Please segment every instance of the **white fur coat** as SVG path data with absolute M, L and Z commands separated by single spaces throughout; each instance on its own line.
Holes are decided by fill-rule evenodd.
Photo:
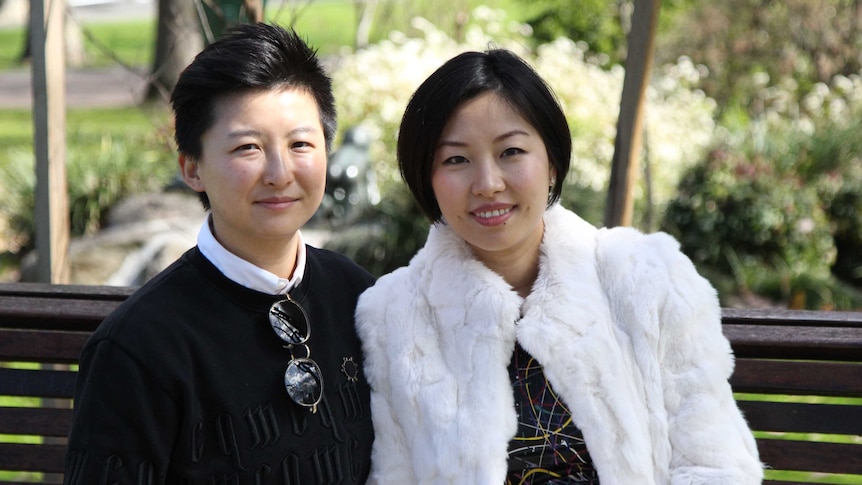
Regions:
M 516 340 L 543 365 L 547 378 L 572 412 L 603 485 L 686 484 L 760 484 L 763 471 L 753 437 L 737 407 L 727 380 L 734 369 L 731 349 L 721 330 L 719 306 L 714 289 L 697 272 L 672 238 L 664 234 L 644 235 L 632 229 L 598 230 L 570 212 L 556 205 L 546 212 L 539 274 L 529 297 L 522 300 L 502 278 L 476 260 L 464 242 L 445 225 L 433 226 L 425 246 L 407 266 L 383 277 L 361 297 L 356 318 L 365 349 L 365 371 L 371 384 L 375 436 L 370 483 L 503 485 L 507 469 L 507 447 L 517 428 L 513 392 L 507 370 Z

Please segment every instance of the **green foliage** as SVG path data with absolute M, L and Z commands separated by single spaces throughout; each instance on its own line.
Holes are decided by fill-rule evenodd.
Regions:
M 532 27 L 535 40 L 540 43 L 550 42 L 562 36 L 576 41 L 586 42 L 591 52 L 606 55 L 615 63 L 621 62 L 624 58 L 626 38 L 623 28 L 621 7 L 626 4 L 619 2 L 610 2 L 603 0 L 536 0 L 522 1 L 527 14 L 526 22 Z
M 749 138 L 716 146 L 704 162 L 693 168 L 682 180 L 678 195 L 667 207 L 663 227 L 679 239 L 685 252 L 715 280 L 730 274 L 733 282 L 716 284 L 721 290 L 756 293 L 795 307 L 852 309 L 862 307 L 862 293 L 858 290 L 862 260 L 858 250 L 862 245 L 862 161 L 859 157 L 860 122 L 843 128 L 830 123 L 808 137 L 794 131 L 772 132 L 768 139 Z
M 753 260 L 792 267 L 792 272 L 797 275 L 812 271 L 823 273 L 832 262 L 833 249 L 828 225 L 814 189 L 803 184 L 798 178 L 776 172 L 768 160 L 761 158 L 736 157 L 717 148 L 706 163 L 698 166 L 682 180 L 678 196 L 667 208 L 666 219 L 686 250 L 696 261 L 716 266 L 724 270 L 732 270 L 732 261 L 736 258 L 744 263 Z
M 623 0 L 614 1 L 598 0 L 516 0 L 520 5 L 521 15 L 524 20 L 533 30 L 533 38 L 540 43 L 550 42 L 562 37 L 587 44 L 590 55 L 599 55 L 607 58 L 609 65 L 624 64 L 627 53 L 627 34 L 629 30 L 635 2 Z M 697 0 L 664 0 L 661 5 L 657 29 L 659 35 L 676 26 L 675 18 L 695 5 Z M 674 59 L 664 59 L 673 63 Z
M 740 109 L 754 117 L 770 106 L 762 103 L 763 92 L 779 88 L 791 97 L 783 96 L 778 102 L 794 104 L 816 88 L 818 83 L 827 83 L 836 76 L 858 74 L 862 65 L 862 18 L 858 14 L 858 2 L 843 0 L 789 0 L 778 2 L 766 2 L 746 0 L 725 0 L 720 2 L 695 2 L 668 20 L 669 27 L 663 30 L 656 53 L 659 64 L 673 60 L 683 55 L 691 57 L 695 63 L 706 66 L 711 74 L 700 85 L 708 95 L 717 100 L 722 111 Z
M 72 233 L 76 235 L 91 233 L 98 229 L 109 208 L 121 198 L 129 194 L 161 190 L 176 173 L 176 163 L 172 148 L 164 141 L 169 139 L 162 113 L 147 113 L 134 109 L 71 111 L 68 118 L 67 185 Z M 35 227 L 34 205 L 35 185 L 34 155 L 31 141 L 24 145 L 10 146 L 0 136 L 0 156 L 0 220 L 5 221 L 3 239 L 23 248 L 32 247 Z
M 818 192 L 831 223 L 837 254 L 832 270 L 837 277 L 862 289 L 862 216 L 862 122 L 857 118 L 849 126 L 841 127 L 830 125 L 822 129 L 808 140 L 808 149 L 802 152 L 805 156 L 803 163 Z

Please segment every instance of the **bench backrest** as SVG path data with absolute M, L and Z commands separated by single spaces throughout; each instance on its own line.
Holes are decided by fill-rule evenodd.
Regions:
M 43 483 L 62 483 L 66 437 L 71 423 L 71 402 L 79 353 L 87 338 L 105 316 L 132 292 L 130 288 L 53 285 L 17 283 L 0 285 L 0 435 L 17 435 L 13 437 L 0 437 L 0 483 L 21 483 L 41 479 Z
M 803 473 L 785 473 L 780 477 L 804 483 L 811 472 L 858 475 L 846 483 L 862 483 L 862 312 L 817 312 L 774 310 L 740 310 L 724 309 L 723 328 L 733 346 L 737 363 L 731 381 L 739 404 L 757 437 L 761 460 L 775 470 L 795 470 Z M 770 470 L 766 475 L 771 478 L 779 474 Z
M 723 326 L 736 354 L 736 370 L 731 380 L 740 405 L 756 435 L 762 459 L 770 468 L 767 483 L 806 483 L 806 473 L 856 474 L 862 484 L 862 313 L 724 309 Z M 77 360 L 82 345 L 101 320 L 132 292 L 130 288 L 28 284 L 0 284 L 0 435 L 26 435 L 26 443 L 0 437 L 0 485 L 32 480 L 36 471 L 45 483 L 62 483 L 65 438 L 71 422 L 71 404 Z M 773 470 L 794 470 L 779 477 L 785 481 L 770 482 L 779 472 Z M 25 478 L 12 476 L 15 471 L 31 473 Z

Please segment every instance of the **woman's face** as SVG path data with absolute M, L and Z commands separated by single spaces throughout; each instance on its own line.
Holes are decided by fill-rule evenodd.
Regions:
M 446 223 L 471 246 L 477 257 L 483 261 L 521 255 L 537 252 L 543 236 L 543 215 L 546 208 L 554 171 L 549 162 L 546 148 L 540 134 L 497 93 L 487 92 L 467 101 L 454 111 L 444 128 L 434 156 L 431 181 L 434 194 Z
M 202 136 L 202 153 L 200 162 L 181 158 L 180 162 L 185 180 L 195 191 L 205 191 L 210 201 L 214 233 L 219 242 L 236 255 L 261 266 L 258 258 L 270 248 L 282 247 L 294 241 L 297 232 L 312 216 L 322 201 L 326 177 L 327 157 L 324 135 L 317 105 L 313 97 L 305 91 L 289 89 L 242 92 L 228 96 L 216 103 L 214 124 Z

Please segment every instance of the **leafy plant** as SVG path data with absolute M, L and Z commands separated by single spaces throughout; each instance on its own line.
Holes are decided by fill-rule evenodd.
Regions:
M 729 138 L 712 150 L 706 160 L 691 170 L 682 180 L 677 197 L 670 203 L 665 214 L 664 229 L 678 237 L 687 255 L 713 275 L 730 275 L 733 284 L 718 284 L 720 289 L 756 293 L 795 307 L 852 309 L 862 307 L 862 294 L 850 285 L 857 284 L 861 263 L 858 249 L 862 243 L 862 202 L 862 164 L 855 146 L 861 125 L 856 123 L 841 128 L 833 123 L 825 123 L 815 133 L 805 136 L 795 129 L 774 130 L 767 136 Z
M 72 235 L 90 234 L 98 229 L 109 208 L 121 198 L 129 194 L 161 190 L 176 173 L 175 157 L 170 147 L 164 143 L 164 134 L 150 126 L 143 134 L 131 135 L 115 127 L 115 133 L 99 133 L 100 129 L 83 123 L 70 133 L 69 139 L 75 141 L 67 147 L 67 185 Z M 35 178 L 34 157 L 32 151 L 21 148 L 10 150 L 8 159 L 0 163 L 0 215 L 6 224 L 4 239 L 17 241 L 16 247 L 32 247 L 35 228 L 34 206 Z

